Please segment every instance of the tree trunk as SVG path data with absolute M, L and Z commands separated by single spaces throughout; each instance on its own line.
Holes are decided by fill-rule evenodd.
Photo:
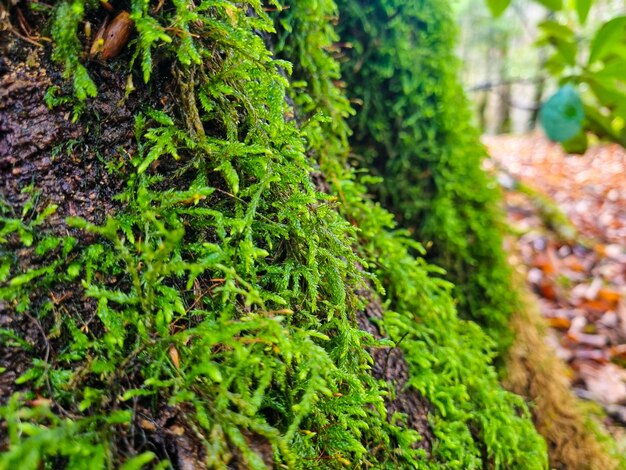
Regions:
M 148 107 L 188 110 L 190 103 L 184 103 L 179 90 L 180 83 L 193 83 L 193 76 L 173 77 L 169 63 L 160 64 L 159 77 L 148 87 L 135 77 L 135 90 L 127 95 L 125 69 L 96 61 L 88 65 L 98 89 L 98 96 L 89 100 L 82 115 L 73 123 L 73 107 L 69 104 L 58 104 L 52 109 L 45 102 L 46 91 L 56 86 L 61 94 L 72 94 L 50 59 L 50 46 L 39 47 L 24 39 L 14 25 L 22 11 L 17 6 L 3 19 L 6 33 L 0 39 L 0 166 L 2 215 L 19 218 L 27 204 L 35 198 L 38 208 L 54 205 L 59 207 L 37 229 L 50 235 L 63 236 L 70 234 L 78 240 L 78 246 L 88 247 L 96 236 L 67 226 L 67 217 L 77 217 L 101 226 L 123 206 L 115 197 L 122 191 L 129 176 L 127 170 L 111 171 L 137 154 L 139 150 L 135 136 L 135 119 L 139 111 Z M 50 384 L 44 389 L 32 386 L 31 382 L 15 383 L 32 366 L 33 358 L 41 358 L 53 367 L 67 345 L 55 332 L 58 317 L 51 315 L 40 317 L 31 311 L 21 312 L 16 304 L 0 300 L 0 327 L 23 341 L 0 341 L 0 405 L 6 405 L 15 392 L 28 392 L 51 402 L 51 409 L 61 416 L 77 418 L 78 409 L 65 410 L 55 402 Z M 117 427 L 113 439 L 117 459 L 150 450 L 182 469 L 206 468 L 206 450 L 198 431 L 189 418 L 195 411 L 179 406 L 169 406 L 163 397 L 156 397 L 157 407 L 133 399 L 132 433 Z M 406 414 L 408 425 L 423 437 L 417 446 L 429 452 L 433 438 L 428 421 L 429 403 L 413 388 L 407 388 L 408 368 L 401 348 L 379 348 L 370 350 L 374 360 L 372 375 L 377 379 L 386 381 L 395 392 L 386 399 L 389 422 L 395 412 Z M 85 290 L 78 282 L 61 284 L 51 291 L 33 291 L 30 296 L 31 305 L 39 306 L 51 299 L 56 313 L 71 310 L 73 315 L 78 304 L 84 331 L 103 330 L 98 318 L 98 303 L 85 296 Z M 357 294 L 366 300 L 367 307 L 359 313 L 358 324 L 379 340 L 382 336 L 374 322 L 382 318 L 382 307 L 372 290 L 362 290 Z M 34 247 L 23 249 L 19 240 L 12 240 L 1 254 L 15 256 L 22 273 L 42 266 Z M 242 434 L 252 452 L 258 454 L 269 469 L 274 467 L 273 449 L 266 438 L 251 430 Z M 231 444 L 232 457 L 228 468 L 247 468 L 250 457 Z M 178 168 L 174 165 L 156 162 L 152 167 L 169 179 Z M 0 423 L 0 450 L 6 450 L 9 446 L 6 423 Z M 36 14 L 30 20 L 33 34 L 44 26 Z M 137 377 L 136 371 L 122 370 L 124 377 Z M 141 382 L 125 384 L 126 388 L 141 387 Z M 130 361 L 123 364 L 129 368 L 137 367 Z M 124 52 L 123 58 L 128 59 L 131 52 Z
M 546 85 L 546 78 L 541 74 L 540 77 L 537 81 L 534 89 L 532 109 L 527 128 L 529 132 L 534 130 L 536 128 L 539 115 L 541 108 Z M 539 71 L 544 70 L 547 58 L 544 49 L 539 49 Z
M 501 35 L 497 54 L 498 58 L 499 66 L 498 80 L 501 85 L 498 86 L 498 107 L 496 119 L 496 126 L 495 133 L 500 134 L 509 133 L 511 130 L 511 110 L 512 96 L 511 91 L 512 85 L 507 82 L 507 65 L 509 47 L 508 42 L 508 35 Z
M 58 205 L 57 211 L 47 219 L 45 229 L 53 234 L 62 235 L 67 232 L 65 217 L 78 216 L 95 223 L 103 223 L 107 215 L 112 214 L 119 204 L 112 198 L 120 191 L 122 182 L 106 172 L 104 161 L 122 158 L 123 153 L 131 154 L 135 152 L 134 117 L 139 105 L 148 98 L 147 89 L 140 89 L 136 95 L 119 106 L 124 97 L 125 76 L 100 68 L 102 92 L 90 105 L 87 118 L 75 123 L 71 122 L 71 108 L 65 105 L 50 110 L 43 99 L 47 90 L 53 86 L 66 87 L 52 66 L 45 51 L 7 33 L 0 37 L 0 163 L 1 199 L 5 216 L 19 216 L 35 190 L 39 206 Z M 37 351 L 36 356 L 43 357 L 56 353 L 47 340 L 47 331 L 54 325 L 46 324 L 44 329 L 32 315 L 17 315 L 13 307 L 0 300 L 0 325 L 20 333 Z M 9 342 L 0 342 L 0 367 L 7 369 L 0 377 L 0 399 L 4 405 L 14 390 L 22 389 L 13 383 L 30 365 L 30 358 L 22 348 Z M 22 269 L 26 272 L 34 262 L 32 249 L 15 251 Z M 60 290 L 50 294 L 59 299 L 69 299 L 79 294 L 59 285 Z M 73 231 L 73 234 L 87 242 L 89 237 Z M 17 244 L 7 248 L 19 250 Z

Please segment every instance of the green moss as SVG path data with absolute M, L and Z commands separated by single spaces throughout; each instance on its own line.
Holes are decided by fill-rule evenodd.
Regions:
M 136 119 L 139 150 L 132 163 L 136 168 L 119 198 L 124 208 L 100 228 L 77 219 L 68 221 L 72 227 L 97 234 L 98 242 L 87 247 L 67 266 L 67 257 L 57 251 L 58 261 L 41 271 L 20 272 L 14 264 L 2 299 L 31 310 L 40 317 L 59 315 L 58 333 L 64 344 L 62 356 L 21 378 L 37 387 L 51 381 L 50 400 L 77 416 L 71 437 L 78 440 L 84 419 L 103 424 L 113 410 L 127 410 L 126 419 L 115 431 L 105 424 L 101 437 L 109 463 L 124 459 L 113 443 L 131 421 L 131 411 L 138 402 L 154 413 L 165 404 L 186 411 L 185 424 L 201 437 L 212 466 L 224 467 L 236 448 L 251 468 L 263 468 L 261 457 L 249 449 L 245 433 L 257 433 L 274 446 L 277 460 L 291 467 L 341 466 L 341 461 L 360 460 L 367 454 L 360 436 L 383 426 L 382 390 L 367 373 L 369 357 L 363 348 L 373 340 L 354 325 L 353 316 L 359 302 L 353 291 L 364 283 L 351 247 L 354 230 L 313 187 L 300 133 L 285 118 L 284 80 L 255 30 L 273 28 L 259 4 L 254 17 L 226 4 L 199 6 L 192 14 L 181 4 L 148 21 L 181 27 L 193 21 L 194 35 L 204 37 L 189 44 L 177 36 L 169 43 L 184 74 L 195 50 L 208 64 L 195 83 L 199 116 L 208 132 L 203 136 L 187 125 L 188 107 L 180 115 L 150 109 Z M 97 303 L 95 324 L 85 331 L 78 327 L 86 321 L 76 304 L 60 315 L 46 297 L 47 287 L 65 281 L 64 275 L 82 283 L 83 295 Z M 9 467 L 29 451 L 45 459 L 55 455 L 68 456 L 69 446 L 38 445 L 59 427 L 38 425 L 34 434 L 19 432 L 23 426 L 18 422 L 12 433 L 12 451 L 2 457 Z M 166 182 L 150 168 L 155 159 L 179 159 L 176 174 Z M 34 294 L 45 301 L 43 308 L 27 303 Z M 224 59 L 215 59 L 212 50 L 219 49 Z
M 470 125 L 470 116 L 462 88 L 457 78 L 457 60 L 454 54 L 455 32 L 448 2 L 439 0 L 421 0 L 413 2 L 398 0 L 378 0 L 374 1 L 340 0 L 338 4 L 342 18 L 339 27 L 342 41 L 351 43 L 352 49 L 345 52 L 346 59 L 342 68 L 350 97 L 362 101 L 358 114 L 351 122 L 355 132 L 351 140 L 355 152 L 385 180 L 374 188 L 382 203 L 398 216 L 401 225 L 410 229 L 416 238 L 429 244 L 429 258 L 446 269 L 448 278 L 454 282 L 462 316 L 478 321 L 504 351 L 511 340 L 507 322 L 519 303 L 511 289 L 510 271 L 502 249 L 501 222 L 498 206 L 499 195 L 496 184 L 481 170 L 481 162 L 486 154 L 478 139 L 477 131 Z
M 431 464 L 448 468 L 479 468 L 492 465 L 498 468 L 542 468 L 546 467 L 545 444 L 537 434 L 521 399 L 501 389 L 494 369 L 490 364 L 493 354 L 493 343 L 475 324 L 459 320 L 452 295 L 453 286 L 439 277 L 443 272 L 412 253 L 424 254 L 423 248 L 402 231 L 394 231 L 393 216 L 368 197 L 364 184 L 373 180 L 363 174 L 359 175 L 347 165 L 350 150 L 348 140 L 350 132 L 346 118 L 354 114 L 338 81 L 340 77 L 339 62 L 331 55 L 338 38 L 326 18 L 336 18 L 337 10 L 333 2 L 301 2 L 295 2 L 277 18 L 284 30 L 278 51 L 294 61 L 294 86 L 291 92 L 301 119 L 307 123 L 303 128 L 311 153 L 315 154 L 328 181 L 331 193 L 341 202 L 339 210 L 357 229 L 357 252 L 382 284 L 381 299 L 386 307 L 383 330 L 403 348 L 411 369 L 410 387 L 414 387 L 433 404 L 432 426 L 436 437 Z
M 56 238 L 44 224 L 52 209 L 37 206 L 35 198 L 21 215 L 4 208 L 0 238 L 0 298 L 17 316 L 27 314 L 46 328 L 46 340 L 55 340 L 54 357 L 33 358 L 31 369 L 17 380 L 27 391 L 14 395 L 0 413 L 7 427 L 10 448 L 0 456 L 0 468 L 112 468 L 139 468 L 147 464 L 169 467 L 167 457 L 137 445 L 132 436 L 142 417 L 157 423 L 164 409 L 173 414 L 176 425 L 198 443 L 209 468 L 245 467 L 266 468 L 252 441 L 268 443 L 274 463 L 289 468 L 544 468 L 545 444 L 535 433 L 522 400 L 500 389 L 491 363 L 492 345 L 476 325 L 458 320 L 449 283 L 436 276 L 441 271 L 410 253 L 422 250 L 406 233 L 393 231 L 392 215 L 370 201 L 363 186 L 369 181 L 345 165 L 349 153 L 347 117 L 352 111 L 346 98 L 333 81 L 339 79 L 339 64 L 328 51 L 335 37 L 330 19 L 336 12 L 333 2 L 296 2 L 281 21 L 278 50 L 295 65 L 292 93 L 299 119 L 292 123 L 286 101 L 288 63 L 274 59 L 258 33 L 274 35 L 274 24 L 258 0 L 237 6 L 222 0 L 189 3 L 181 0 L 166 4 L 158 13 L 151 13 L 146 1 L 131 2 L 138 35 L 133 51 L 145 80 L 153 80 L 152 55 L 172 62 L 173 77 L 179 83 L 181 109 L 145 109 L 136 117 L 137 153 L 115 177 L 125 178 L 125 189 L 118 197 L 121 209 L 100 226 L 75 217 L 66 221 L 76 237 Z M 404 426 L 402 417 L 389 424 L 383 400 L 394 388 L 371 378 L 368 346 L 388 347 L 357 327 L 355 318 L 366 302 L 358 292 L 375 284 L 386 310 L 381 329 L 403 349 L 411 368 L 408 386 L 420 391 L 433 404 L 432 424 L 435 437 L 432 459 L 414 447 L 419 435 Z M 88 100 L 90 87 L 76 88 L 76 79 L 83 83 L 77 28 L 89 4 L 76 0 L 72 4 L 60 3 L 54 20 L 57 58 L 73 78 L 77 99 Z M 318 163 L 327 176 L 331 194 L 319 193 L 310 178 Z M 52 287 L 75 291 L 73 299 L 63 302 L 51 294 Z M 30 248 L 27 271 L 17 255 L 23 247 Z M 94 241 L 80 246 L 75 241 L 87 232 Z M 27 344 L 12 331 L 6 333 L 21 348 Z
M 85 13 L 86 0 L 75 0 L 71 2 L 59 2 L 56 11 L 55 19 L 52 26 L 52 36 L 56 46 L 52 55 L 53 60 L 59 62 L 64 68 L 64 78 L 72 78 L 75 97 L 82 101 L 89 97 L 94 97 L 97 93 L 96 85 L 88 74 L 87 70 L 80 60 L 80 52 L 81 44 L 77 32 Z

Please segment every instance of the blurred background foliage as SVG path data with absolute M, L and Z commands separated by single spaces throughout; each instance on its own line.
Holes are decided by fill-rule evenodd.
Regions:
M 551 139 L 562 143 L 566 151 L 583 153 L 591 139 L 606 139 L 626 146 L 626 3 L 622 0 L 454 0 L 455 11 L 461 29 L 460 54 L 464 64 L 463 77 L 473 101 L 477 123 L 486 133 L 522 132 L 533 129 L 539 121 Z

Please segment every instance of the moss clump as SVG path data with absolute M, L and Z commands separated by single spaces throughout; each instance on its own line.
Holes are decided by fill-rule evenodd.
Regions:
M 354 132 L 351 142 L 356 153 L 383 178 L 383 182 L 373 187 L 384 206 L 396 213 L 402 226 L 410 229 L 417 239 L 433 244 L 428 252 L 435 263 L 445 268 L 449 279 L 454 282 L 460 313 L 479 322 L 504 351 L 511 340 L 508 321 L 517 304 L 510 287 L 510 271 L 503 252 L 497 186 L 481 169 L 481 161 L 486 154 L 478 139 L 478 133 L 470 124 L 470 116 L 462 88 L 457 78 L 457 60 L 454 54 L 455 31 L 448 2 L 439 0 L 421 0 L 413 2 L 398 0 L 339 0 L 338 5 L 343 19 L 339 24 L 341 40 L 352 44 L 342 68 L 350 97 L 362 103 L 359 112 L 351 121 Z
M 310 153 L 316 155 L 320 166 L 327 179 L 328 189 L 341 203 L 339 210 L 357 229 L 357 252 L 384 287 L 381 297 L 386 307 L 382 327 L 403 349 L 412 371 L 408 386 L 417 388 L 434 406 L 432 421 L 436 438 L 432 454 L 437 465 L 459 468 L 475 468 L 492 465 L 498 468 L 543 468 L 545 464 L 545 446 L 526 416 L 523 400 L 500 389 L 494 369 L 490 364 L 493 353 L 492 341 L 475 325 L 458 319 L 452 293 L 453 285 L 438 278 L 442 271 L 415 254 L 425 252 L 406 232 L 394 230 L 393 215 L 372 201 L 366 193 L 365 184 L 373 180 L 364 173 L 358 173 L 347 165 L 350 150 L 347 118 L 354 114 L 341 87 L 339 61 L 332 55 L 340 53 L 336 45 L 338 37 L 326 18 L 335 19 L 338 12 L 333 2 L 312 3 L 298 0 L 278 17 L 283 31 L 279 45 L 280 53 L 294 61 L 292 96 L 301 121 L 307 122 L 302 131 L 308 139 Z M 343 17 L 336 21 L 339 25 L 351 19 Z
M 393 232 L 391 215 L 369 200 L 355 171 L 346 166 L 349 102 L 331 80 L 338 77 L 339 65 L 326 51 L 335 36 L 328 18 L 336 12 L 333 2 L 298 2 L 277 20 L 282 26 L 278 50 L 296 65 L 292 94 L 298 119 L 290 120 L 286 97 L 288 63 L 274 59 L 261 38 L 275 34 L 274 23 L 258 0 L 236 5 L 226 1 L 166 2 L 156 9 L 138 0 L 130 3 L 137 34 L 133 52 L 145 81 L 170 82 L 180 107 L 145 108 L 136 117 L 136 150 L 121 168 L 109 166 L 126 188 L 117 198 L 121 209 L 100 226 L 75 217 L 65 221 L 73 236 L 61 236 L 44 223 L 51 210 L 32 203 L 22 213 L 35 212 L 37 224 L 25 223 L 15 207 L 3 207 L 1 236 L 0 305 L 16 317 L 27 315 L 40 325 L 47 342 L 43 352 L 13 331 L 1 330 L 15 348 L 30 348 L 31 368 L 17 380 L 21 389 L 0 410 L 7 435 L 0 468 L 103 468 L 122 465 L 126 468 L 185 466 L 193 460 L 211 468 L 468 468 L 545 468 L 545 445 L 534 431 L 523 401 L 500 388 L 490 361 L 493 353 L 489 341 L 476 325 L 458 320 L 449 283 L 431 275 L 439 270 L 410 254 L 421 248 L 403 232 Z M 370 284 L 376 285 L 385 310 L 379 329 L 404 350 L 410 368 L 406 386 L 422 393 L 432 404 L 432 454 L 417 449 L 420 436 L 400 413 L 389 421 L 384 404 L 394 385 L 373 379 L 367 347 L 389 348 L 390 340 L 378 341 L 357 326 L 356 317 L 364 310 Z M 74 79 L 75 96 L 80 102 L 92 94 L 82 71 L 78 25 L 96 6 L 81 0 L 58 4 L 53 20 L 57 59 Z M 321 193 L 311 180 L 315 162 L 314 156 L 327 176 L 330 191 Z M 68 301 L 53 296 L 51 287 L 75 291 Z M 166 439 L 177 451 L 169 454 Z
M 549 442 L 552 464 L 569 468 L 611 468 L 616 464 L 584 424 L 584 417 L 577 409 L 576 402 L 560 379 L 563 368 L 543 341 L 535 319 L 527 312 L 528 304 L 522 300 L 523 292 L 513 278 L 502 248 L 502 220 L 498 207 L 499 195 L 496 184 L 480 169 L 485 152 L 472 126 L 462 90 L 456 75 L 457 63 L 454 53 L 455 33 L 448 2 L 437 0 L 406 2 L 395 0 L 360 1 L 356 0 L 338 0 L 343 20 L 339 24 L 341 40 L 352 46 L 343 53 L 343 76 L 349 96 L 360 103 L 359 111 L 350 121 L 354 131 L 351 141 L 355 153 L 384 178 L 372 187 L 381 201 L 418 240 L 432 244 L 428 259 L 445 268 L 447 278 L 454 282 L 461 315 L 479 323 L 497 344 L 500 364 L 506 363 L 510 389 L 530 399 L 537 427 Z
M 366 456 L 365 436 L 383 427 L 382 390 L 367 373 L 368 356 L 363 349 L 372 339 L 354 325 L 353 314 L 360 304 L 353 291 L 364 283 L 352 247 L 353 229 L 313 187 L 301 137 L 294 125 L 286 122 L 285 81 L 256 31 L 271 31 L 272 24 L 258 3 L 239 8 L 225 4 L 191 9 L 183 1 L 168 6 L 152 17 L 143 2 L 135 3 L 133 14 L 139 33 L 139 52 L 145 55 L 151 45 L 143 36 L 156 33 L 141 26 L 148 23 L 161 35 L 172 25 L 188 34 L 172 35 L 163 53 L 186 80 L 181 103 L 197 103 L 197 109 L 147 109 L 136 118 L 137 148 L 124 192 L 117 197 L 124 207 L 102 227 L 72 218 L 70 226 L 95 234 L 98 240 L 70 258 L 65 251 L 47 252 L 41 261 L 59 258 L 43 270 L 21 273 L 15 264 L 4 273 L 3 299 L 15 307 L 16 315 L 29 311 L 41 319 L 58 314 L 57 333 L 64 341 L 52 365 L 40 360 L 20 382 L 30 382 L 32 393 L 50 383 L 46 395 L 55 409 L 69 410 L 74 419 L 45 425 L 49 411 L 30 417 L 38 426 L 23 434 L 19 417 L 28 412 L 11 407 L 4 410 L 12 443 L 2 462 L 10 466 L 30 455 L 34 461 L 51 454 L 69 459 L 71 468 L 96 462 L 115 462 L 136 451 L 117 441 L 136 420 L 138 405 L 157 421 L 159 407 L 172 407 L 180 416 L 179 426 L 202 441 L 198 457 L 214 468 L 225 467 L 237 452 L 251 468 L 265 468 L 261 456 L 251 450 L 248 434 L 257 435 L 275 448 L 277 462 L 314 468 L 318 461 L 332 466 Z M 46 294 L 50 286 L 67 280 L 82 285 L 82 295 L 93 300 L 96 319 L 87 330 L 79 328 L 87 320 L 79 305 L 68 305 L 61 314 Z M 160 159 L 170 172 L 158 174 L 151 165 Z M 35 232 L 33 246 L 39 247 L 45 234 Z M 186 124 L 200 120 L 204 134 Z M 64 20 L 61 4 L 54 25 Z M 67 439 L 78 440 L 82 446 L 69 446 Z M 28 302 L 36 294 L 40 302 Z M 256 14 L 245 14 L 249 6 Z

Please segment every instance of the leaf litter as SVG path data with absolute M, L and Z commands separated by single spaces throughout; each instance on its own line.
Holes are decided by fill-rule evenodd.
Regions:
M 528 286 L 537 296 L 541 311 L 551 329 L 548 338 L 559 355 L 570 367 L 572 389 L 579 397 L 600 403 L 611 417 L 607 422 L 610 427 L 626 424 L 626 150 L 615 144 L 594 145 L 582 156 L 566 154 L 559 145 L 551 142 L 538 132 L 529 135 L 485 137 L 484 142 L 492 157 L 485 165 L 496 173 L 504 189 L 507 218 L 514 237 L 510 237 L 508 250 L 514 265 L 523 267 Z

